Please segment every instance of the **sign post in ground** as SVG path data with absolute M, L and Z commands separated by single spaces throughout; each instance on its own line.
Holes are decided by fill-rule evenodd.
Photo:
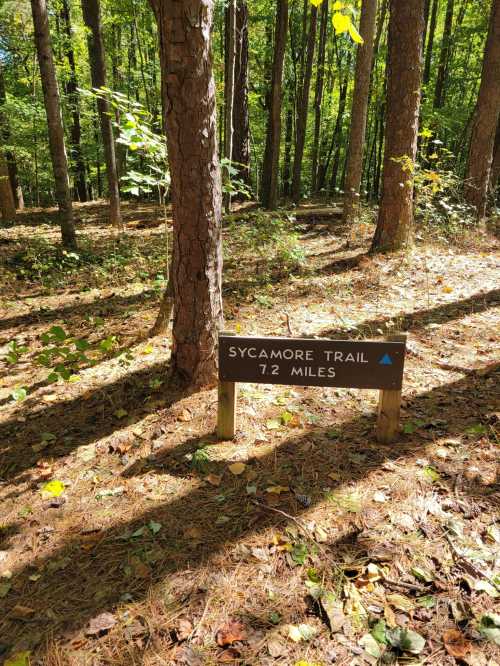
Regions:
M 219 390 L 217 434 L 220 439 L 233 439 L 236 429 L 237 382 L 312 386 L 380 389 L 377 437 L 380 442 L 388 443 L 394 440 L 398 431 L 406 342 L 406 335 L 393 336 L 385 341 L 359 341 L 285 338 L 277 337 L 244 337 L 222 332 L 219 336 Z

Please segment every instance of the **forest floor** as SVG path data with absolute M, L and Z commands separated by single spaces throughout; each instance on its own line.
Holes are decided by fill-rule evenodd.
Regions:
M 127 237 L 118 241 L 106 225 L 106 206 L 102 204 L 77 207 L 81 252 L 69 256 L 53 250 L 59 234 L 51 211 L 28 211 L 14 227 L 0 229 L 0 353 L 3 360 L 0 373 L 0 661 L 6 664 L 85 665 L 322 664 L 354 665 L 384 663 L 489 666 L 500 663 L 500 617 L 495 614 L 500 593 L 500 543 L 498 477 L 499 386 L 495 350 L 500 329 L 499 244 L 484 231 L 464 232 L 451 241 L 444 233 L 419 230 L 416 247 L 409 256 L 368 256 L 373 225 L 369 217 L 346 234 L 334 216 L 320 225 L 301 220 L 294 236 L 291 223 L 272 222 L 259 213 L 226 226 L 224 288 L 226 327 L 245 334 L 378 338 L 397 329 L 410 333 L 403 394 L 402 434 L 394 445 L 379 445 L 374 438 L 376 391 L 241 385 L 238 407 L 238 435 L 234 442 L 216 442 L 216 389 L 183 396 L 166 385 L 170 336 L 147 337 L 158 309 L 166 263 L 167 230 L 154 206 L 126 204 Z M 46 382 L 57 354 L 65 380 Z

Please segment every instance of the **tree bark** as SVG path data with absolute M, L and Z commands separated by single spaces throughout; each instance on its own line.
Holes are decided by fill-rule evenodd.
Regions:
M 265 208 L 272 210 L 276 209 L 278 201 L 279 169 L 279 163 L 281 139 L 281 119 L 283 71 L 288 25 L 288 0 L 277 0 L 277 11 L 275 31 L 275 40 L 270 101 L 264 157 L 262 179 L 262 202 Z
M 233 128 L 232 159 L 234 166 L 238 171 L 238 176 L 245 184 L 250 185 L 250 135 L 248 101 L 248 61 L 249 53 L 248 30 L 248 11 L 247 0 L 236 0 L 236 50 L 234 84 L 235 92 L 233 104 Z
M 106 99 L 100 96 L 97 101 L 104 151 L 108 184 L 110 211 L 110 223 L 120 231 L 124 229 L 121 215 L 119 185 L 117 170 L 114 139 L 109 105 Z M 96 89 L 100 89 L 106 86 L 106 71 L 102 33 L 99 0 L 81 0 L 82 11 L 85 24 L 89 30 L 88 39 L 88 48 L 91 71 L 92 86 Z
M 19 180 L 16 159 L 14 153 L 10 150 L 4 150 L 5 157 L 7 164 L 11 188 L 14 198 L 16 208 L 22 210 L 24 207 L 24 201 L 22 189 Z M 2 64 L 0 60 L 0 142 L 6 145 L 11 145 L 11 134 L 9 121 L 6 114 L 1 107 L 6 103 L 6 96 L 5 83 Z
M 323 95 L 325 58 L 328 15 L 328 0 L 324 0 L 321 9 L 321 13 L 320 36 L 318 52 L 316 80 L 314 110 L 315 115 L 314 122 L 314 133 L 312 157 L 311 178 L 311 189 L 313 193 L 317 193 L 317 178 L 321 125 L 321 110 Z
M 302 175 L 302 166 L 306 134 L 309 103 L 309 96 L 312 73 L 315 46 L 317 23 L 317 8 L 311 5 L 309 31 L 307 41 L 306 59 L 302 87 L 299 100 L 299 104 L 296 123 L 296 140 L 294 156 L 292 183 L 292 197 L 294 202 L 298 203 L 301 197 Z
M 422 59 L 422 42 L 424 26 L 424 0 L 391 0 L 388 43 L 386 133 L 382 193 L 377 226 L 372 245 L 372 251 L 389 251 L 401 249 L 411 242 L 413 227 L 413 173 L 417 147 L 418 125 L 421 94 Z
M 67 153 L 65 148 L 64 133 L 61 111 L 59 91 L 56 76 L 50 34 L 46 0 L 31 0 L 35 40 L 47 118 L 49 145 L 55 184 L 55 197 L 58 205 L 61 231 L 63 245 L 68 248 L 76 248 L 76 236 L 74 228 L 72 204 L 70 192 Z
M 68 0 L 62 0 L 61 11 L 61 18 L 64 26 L 65 38 L 64 49 L 69 68 L 69 76 L 65 88 L 71 112 L 72 122 L 70 130 L 70 141 L 73 164 L 74 178 L 79 201 L 83 202 L 87 201 L 87 191 L 85 173 L 85 166 L 81 146 L 81 137 L 80 104 L 74 53 L 72 43 L 72 31 L 70 9 Z
M 13 221 L 16 214 L 16 208 L 14 196 L 11 185 L 6 157 L 0 148 L 0 211 L 4 222 Z
M 451 41 L 454 7 L 454 0 L 447 0 L 447 5 L 440 52 L 440 56 L 434 96 L 434 108 L 436 109 L 444 107 L 445 97 L 445 89 L 451 49 Z
M 500 122 L 498 122 L 497 127 L 494 145 L 493 157 L 490 174 L 490 190 L 493 200 L 500 176 Z
M 162 99 L 171 177 L 171 188 L 173 208 L 173 248 L 171 276 L 174 301 L 173 326 L 173 344 L 171 366 L 173 375 L 192 387 L 212 384 L 216 378 L 217 360 L 216 352 L 218 332 L 223 324 L 221 285 L 222 260 L 221 243 L 221 210 L 222 200 L 220 168 L 217 153 L 216 104 L 210 41 L 214 0 L 149 0 L 157 19 L 160 43 L 160 58 L 162 74 Z
M 351 110 L 351 121 L 348 152 L 347 156 L 343 219 L 346 224 L 352 222 L 358 210 L 360 195 L 367 116 L 373 56 L 373 46 L 375 31 L 377 11 L 377 0 L 363 0 L 360 21 L 360 33 L 364 40 L 363 44 L 358 46 L 354 89 Z
M 481 81 L 473 123 L 465 181 L 464 195 L 467 202 L 474 207 L 478 218 L 484 217 L 486 210 L 488 189 L 495 137 L 500 111 L 500 0 L 493 0 L 488 34 L 484 54 Z

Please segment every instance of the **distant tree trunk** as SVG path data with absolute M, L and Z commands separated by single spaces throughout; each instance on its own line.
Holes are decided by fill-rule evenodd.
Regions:
M 21 210 L 24 208 L 24 201 L 22 189 L 19 180 L 16 160 L 13 152 L 9 150 L 5 150 L 4 152 L 8 170 L 11 188 L 13 194 L 16 207 Z M 10 124 L 6 114 L 1 108 L 6 103 L 6 94 L 4 77 L 2 64 L 0 59 L 0 143 L 8 146 L 11 142 Z
M 291 184 L 291 158 L 293 135 L 293 119 L 294 115 L 293 96 L 293 87 L 290 81 L 288 96 L 288 103 L 286 115 L 285 130 L 285 141 L 283 167 L 283 193 L 285 197 L 290 196 Z
M 63 245 L 68 248 L 76 248 L 76 237 L 74 227 L 72 205 L 69 182 L 68 163 L 65 145 L 59 93 L 56 76 L 49 27 L 47 8 L 45 0 L 31 0 L 35 40 L 47 119 L 49 144 L 55 184 L 55 197 L 58 204 L 62 239 Z
M 6 158 L 0 148 L 0 211 L 2 215 L 2 218 L 5 222 L 14 220 L 16 213 L 16 209 L 14 196 L 11 185 Z
M 328 16 L 328 0 L 324 0 L 321 9 L 321 13 L 320 36 L 318 52 L 316 80 L 314 110 L 315 114 L 314 123 L 314 134 L 312 155 L 311 180 L 312 184 L 311 189 L 314 194 L 317 190 L 317 178 L 321 125 L 321 109 L 323 96 L 326 43 Z
M 357 213 L 360 195 L 367 116 L 373 55 L 373 48 L 377 11 L 377 0 L 363 0 L 360 21 L 360 33 L 365 43 L 358 46 L 354 89 L 351 110 L 351 121 L 348 152 L 347 156 L 343 219 L 346 224 L 352 222 Z
M 115 151 L 115 146 L 109 104 L 105 98 L 99 96 L 97 100 L 103 143 L 109 194 L 110 214 L 110 223 L 120 231 L 123 230 L 123 224 L 120 207 L 120 198 Z M 89 30 L 88 45 L 92 84 L 93 88 L 100 89 L 106 86 L 106 70 L 101 25 L 100 9 L 99 0 L 81 0 L 82 11 L 85 24 Z
M 413 227 L 413 172 L 417 146 L 419 112 L 421 93 L 422 59 L 422 41 L 424 25 L 424 0 L 391 0 L 388 43 L 386 132 L 382 193 L 377 226 L 372 245 L 372 251 L 398 250 L 411 242 Z
M 192 388 L 213 383 L 216 378 L 217 360 L 216 350 L 218 333 L 223 323 L 221 287 L 222 258 L 221 245 L 221 207 L 222 203 L 221 178 L 217 145 L 215 86 L 213 75 L 210 42 L 214 0 L 193 0 L 189 2 L 168 0 L 150 0 L 158 25 L 162 79 L 162 98 L 170 167 L 173 210 L 173 248 L 171 276 L 174 302 L 173 325 L 173 343 L 171 366 L 173 374 Z
M 482 218 L 486 213 L 487 196 L 495 137 L 500 111 L 500 0 L 493 0 L 488 34 L 484 54 L 481 82 L 473 122 L 467 166 L 464 192 L 467 202 L 475 208 L 478 218 Z
M 283 69 L 286 46 L 286 41 L 288 26 L 288 0 L 277 0 L 277 12 L 276 19 L 270 102 L 268 118 L 262 177 L 262 202 L 265 208 L 273 210 L 277 207 L 278 199 L 279 171 L 279 164 L 281 137 L 281 117 Z
M 234 105 L 235 83 L 236 29 L 236 0 L 229 0 L 225 10 L 225 62 L 224 95 L 224 118 L 225 122 L 224 135 L 224 159 L 231 160 L 232 155 L 233 133 L 233 115 Z M 231 195 L 228 190 L 231 178 L 230 173 L 230 165 L 223 169 L 223 181 L 227 188 L 223 198 L 225 211 L 230 213 L 231 199 Z
M 248 103 L 248 52 L 249 48 L 248 35 L 248 11 L 247 0 L 237 0 L 236 13 L 236 46 L 234 84 L 235 90 L 233 109 L 233 128 L 232 159 L 238 171 L 238 176 L 245 184 L 250 185 L 250 135 Z
M 429 83 L 431 70 L 433 50 L 437 20 L 437 15 L 439 3 L 439 0 L 433 0 L 430 18 L 430 23 L 427 32 L 428 33 L 427 46 L 425 53 L 425 63 L 423 77 L 423 84 L 426 85 Z
M 70 138 L 72 155 L 74 163 L 74 178 L 79 200 L 83 202 L 87 201 L 87 193 L 85 173 L 85 166 L 82 153 L 81 144 L 81 134 L 80 107 L 78 89 L 78 84 L 72 40 L 72 31 L 70 9 L 68 0 L 62 0 L 61 11 L 61 18 L 63 22 L 65 34 L 65 40 L 64 49 L 69 67 L 69 75 L 65 89 L 71 111 L 72 121 L 70 132 Z
M 294 201 L 298 203 L 301 197 L 302 175 L 302 166 L 306 134 L 309 103 L 309 96 L 312 73 L 314 55 L 317 23 L 317 8 L 311 5 L 309 31 L 307 40 L 306 59 L 302 87 L 299 98 L 299 103 L 297 111 L 296 130 L 296 137 L 293 168 L 292 185 L 292 197 Z
M 445 89 L 451 49 L 451 41 L 454 7 L 454 0 L 447 0 L 447 6 L 441 46 L 439 63 L 434 96 L 434 108 L 438 109 L 444 107 L 445 97 Z

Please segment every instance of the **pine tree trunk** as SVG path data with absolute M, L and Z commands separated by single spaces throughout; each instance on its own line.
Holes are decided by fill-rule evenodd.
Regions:
M 172 367 L 173 374 L 191 387 L 195 387 L 213 383 L 216 377 L 217 361 L 216 353 L 218 332 L 223 323 L 221 287 L 222 258 L 221 245 L 221 210 L 222 200 L 220 167 L 217 155 L 216 104 L 210 41 L 214 0 L 149 0 L 157 19 L 160 43 L 160 58 L 162 74 L 162 96 L 170 169 L 174 227 L 171 277 L 174 297 Z
M 490 175 L 490 190 L 493 200 L 495 197 L 495 193 L 498 183 L 500 176 L 500 121 L 498 121 L 494 145 L 493 156 Z
M 343 219 L 344 223 L 349 224 L 357 214 L 360 197 L 360 190 L 363 166 L 363 161 L 367 116 L 373 56 L 373 48 L 377 11 L 377 0 L 363 0 L 360 21 L 360 33 L 365 43 L 358 46 L 354 89 L 352 101 L 350 134 L 346 168 L 346 174 Z
M 478 218 L 484 217 L 487 203 L 487 196 L 496 130 L 500 111 L 500 0 L 493 0 L 489 28 L 484 55 L 481 81 L 472 129 L 465 182 L 464 194 L 468 203 L 474 207 Z
M 423 77 L 423 84 L 426 85 L 429 83 L 431 70 L 433 50 L 437 20 L 437 15 L 439 3 L 439 0 L 433 0 L 430 18 L 430 23 L 427 31 L 428 33 L 427 46 L 425 54 L 425 63 Z
M 277 207 L 278 199 L 280 146 L 281 142 L 281 119 L 283 71 L 288 25 L 288 0 L 277 0 L 277 12 L 275 32 L 275 38 L 270 101 L 262 177 L 262 202 L 265 208 L 273 210 Z
M 299 100 L 299 104 L 296 123 L 296 139 L 294 157 L 292 183 L 292 198 L 297 204 L 301 200 L 302 178 L 302 166 L 306 134 L 309 105 L 309 96 L 312 73 L 315 46 L 317 23 L 317 8 L 311 5 L 309 31 L 307 40 L 306 59 L 302 87 Z
M 234 84 L 235 92 L 233 106 L 233 127 L 232 160 L 238 172 L 238 176 L 245 184 L 250 185 L 250 135 L 248 103 L 248 57 L 249 53 L 248 30 L 248 11 L 247 0 L 236 0 L 236 50 Z
M 14 196 L 11 185 L 7 163 L 5 156 L 0 148 L 0 211 L 4 222 L 13 221 L 16 214 L 16 209 Z
M 68 248 L 76 248 L 76 236 L 74 228 L 72 205 L 69 182 L 68 163 L 65 145 L 59 93 L 56 76 L 50 34 L 46 0 L 31 0 L 35 40 L 47 118 L 49 145 L 55 184 L 55 196 L 59 209 L 60 225 L 63 245 Z
M 447 0 L 447 6 L 441 46 L 439 63 L 434 96 L 434 108 L 438 109 L 444 107 L 445 97 L 445 90 L 451 47 L 451 39 L 453 19 L 454 9 L 454 0 Z
M 9 150 L 5 150 L 4 152 L 8 170 L 11 188 L 14 198 L 16 208 L 22 210 L 24 207 L 24 201 L 22 189 L 19 180 L 16 160 L 14 154 Z M 8 146 L 11 142 L 10 124 L 6 113 L 1 108 L 6 101 L 5 83 L 2 64 L 0 59 L 0 142 Z
M 372 245 L 372 251 L 388 251 L 401 249 L 411 242 L 413 227 L 413 172 L 417 148 L 418 126 L 421 92 L 422 60 L 422 42 L 424 26 L 424 0 L 391 0 L 388 43 L 386 132 L 382 192 L 377 226 Z
M 233 120 L 235 85 L 236 27 L 236 0 L 230 0 L 225 9 L 225 61 L 224 94 L 224 118 L 225 122 L 224 133 L 224 158 L 229 161 L 231 160 L 233 139 Z M 223 170 L 223 181 L 227 189 L 223 196 L 225 212 L 229 214 L 231 205 L 231 195 L 229 191 L 230 182 L 231 178 L 230 173 L 230 163 Z
M 312 184 L 311 189 L 313 193 L 317 193 L 317 177 L 321 124 L 321 108 L 323 96 L 325 59 L 326 45 L 326 38 L 328 25 L 328 0 L 323 0 L 321 11 L 320 36 L 318 53 L 317 66 L 315 95 L 314 110 L 315 115 L 314 122 L 314 134 L 312 155 L 311 180 Z
M 110 223 L 119 231 L 123 231 L 123 224 L 120 207 L 120 196 L 116 162 L 115 147 L 109 104 L 104 97 L 99 97 L 97 101 L 104 151 L 108 184 L 110 211 Z M 101 25 L 100 9 L 99 0 L 81 0 L 82 11 L 85 24 L 89 30 L 88 39 L 88 48 L 91 71 L 92 86 L 96 89 L 100 89 L 106 86 L 106 70 Z
M 81 202 L 87 201 L 87 193 L 85 173 L 85 166 L 82 153 L 81 144 L 81 133 L 80 110 L 79 96 L 74 53 L 72 43 L 72 31 L 70 9 L 68 0 L 62 0 L 61 13 L 61 18 L 63 22 L 65 34 L 65 40 L 64 49 L 69 68 L 69 77 L 67 81 L 65 90 L 71 111 L 72 122 L 70 132 L 71 149 L 74 165 L 74 178 L 79 200 Z

